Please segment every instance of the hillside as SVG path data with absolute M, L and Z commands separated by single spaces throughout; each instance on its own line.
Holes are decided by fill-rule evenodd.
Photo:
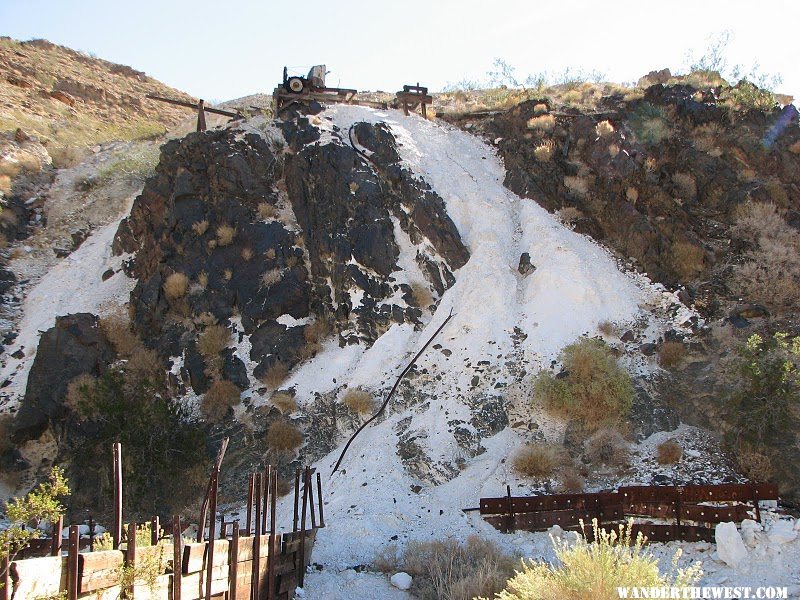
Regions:
M 796 108 L 727 104 L 730 93 L 669 82 L 595 98 L 591 109 L 546 97 L 528 99 L 504 111 L 452 117 L 453 123 L 356 106 L 296 107 L 169 140 L 157 150 L 151 142 L 106 144 L 85 162 L 54 172 L 56 184 L 38 202 L 47 218 L 34 235 L 35 249 L 6 252 L 20 284 L 8 283 L 18 311 L 9 321 L 0 370 L 3 439 L 0 468 L 9 491 L 28 486 L 54 463 L 66 464 L 73 487 L 72 516 L 90 507 L 101 520 L 109 506 L 108 446 L 120 440 L 126 450 L 126 515 L 145 518 L 154 513 L 195 516 L 211 458 L 223 437 L 231 437 L 221 479 L 225 514 L 241 517 L 247 472 L 275 463 L 284 488 L 300 464 L 312 464 L 324 477 L 329 527 L 318 536 L 316 553 L 318 597 L 334 597 L 343 576 L 363 597 L 390 597 L 383 575 L 361 574 L 389 544 L 479 534 L 525 556 L 551 556 L 545 535 L 502 536 L 474 513 L 462 513 L 482 496 L 525 495 L 571 489 L 608 490 L 623 484 L 682 484 L 774 479 L 789 504 L 799 498 L 797 377 L 800 179 L 800 132 Z M 800 541 L 779 547 L 760 537 L 747 568 L 729 569 L 710 558 L 705 583 L 777 584 L 800 573 L 781 562 L 800 553 Z M 336 474 L 331 473 L 346 441 L 379 406 L 412 356 L 450 319 L 404 380 L 383 415 L 355 439 Z M 517 458 L 527 451 L 553 452 L 550 468 L 531 472 Z M 766 357 L 779 385 L 752 368 L 744 380 L 740 356 L 757 364 Z M 144 168 L 130 176 L 131 149 L 150 152 Z M 658 459 L 664 442 L 680 446 L 677 460 Z M 787 333 L 769 347 L 751 341 L 756 332 L 769 340 L 775 331 Z M 707 545 L 685 544 L 690 560 L 705 556 Z M 290 523 L 291 498 L 282 499 L 280 523 Z M 47 243 L 55 238 L 68 246 L 56 257 Z M 16 191 L 17 206 L 28 206 L 28 192 Z M 66 207 L 80 201 L 78 217 Z

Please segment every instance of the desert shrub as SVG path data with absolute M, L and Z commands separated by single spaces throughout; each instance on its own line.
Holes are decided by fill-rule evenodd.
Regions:
M 732 414 L 737 424 L 736 433 L 740 442 L 752 444 L 757 448 L 766 442 L 781 437 L 795 420 L 800 404 L 800 337 L 789 338 L 787 334 L 779 332 L 765 339 L 757 333 L 750 336 L 744 346 L 738 349 L 737 367 L 738 375 L 736 390 L 731 400 Z
M 749 203 L 739 210 L 732 233 L 750 243 L 752 249 L 744 253 L 744 263 L 734 268 L 732 283 L 736 291 L 745 297 L 770 307 L 782 309 L 800 306 L 800 236 L 783 218 L 774 205 L 768 204 Z
M 184 296 L 187 291 L 189 282 L 188 278 L 184 273 L 176 272 L 169 275 L 165 280 L 163 286 L 164 292 L 168 300 L 175 300 Z
M 534 115 L 538 116 L 546 113 L 549 112 L 549 108 L 548 108 L 547 104 L 542 103 L 538 103 L 533 106 Z
M 241 398 L 241 390 L 233 383 L 226 380 L 219 380 L 212 383 L 209 389 L 204 395 L 200 405 L 201 412 L 206 420 L 213 423 L 221 421 L 228 413 L 229 409 L 238 404 Z
M 109 449 L 114 442 L 122 443 L 125 463 L 125 504 L 130 516 L 148 517 L 161 512 L 167 514 L 181 512 L 189 502 L 195 501 L 204 483 L 196 477 L 186 477 L 198 469 L 204 472 L 207 460 L 203 430 L 191 422 L 187 406 L 172 396 L 166 374 L 163 370 L 141 376 L 128 373 L 123 366 L 107 369 L 92 385 L 84 388 L 81 403 L 88 420 L 87 430 L 91 435 L 73 436 L 70 442 L 73 472 L 80 473 L 81 487 L 74 495 L 76 506 L 86 505 L 95 497 L 111 497 L 113 484 L 108 456 Z
M 761 88 L 748 80 L 743 80 L 727 90 L 724 98 L 725 102 L 740 110 L 746 110 L 753 109 L 763 111 L 769 111 L 776 106 L 776 98 L 774 93 L 769 90 Z
M 647 145 L 652 145 L 657 144 L 670 135 L 670 126 L 661 108 L 646 102 L 639 105 L 631 114 L 629 118 L 629 126 L 634 133 L 638 141 Z
M 208 220 L 202 220 L 192 224 L 192 229 L 196 236 L 200 237 L 205 234 L 208 228 L 209 224 Z
M 766 454 L 748 449 L 740 448 L 735 457 L 738 469 L 744 475 L 751 481 L 756 482 L 764 482 L 768 481 L 772 478 L 773 472 L 772 462 Z
M 272 219 L 276 217 L 277 211 L 274 206 L 266 202 L 262 202 L 258 204 L 257 211 L 258 217 L 263 220 Z
M 331 322 L 325 315 L 316 317 L 315 321 L 305 326 L 303 332 L 305 341 L 311 344 L 320 342 L 329 336 L 332 331 L 332 326 Z
M 694 278 L 703 271 L 705 254 L 702 248 L 689 242 L 682 241 L 678 241 L 672 244 L 670 260 L 672 267 L 675 272 L 681 279 L 686 280 Z
M 99 170 L 100 181 L 109 182 L 124 178 L 134 181 L 143 181 L 154 174 L 159 160 L 159 148 L 153 145 L 142 144 L 132 146 L 122 153 L 118 155 L 115 159 Z
M 585 489 L 585 480 L 577 470 L 573 466 L 569 466 L 562 469 L 559 474 L 559 483 L 558 488 L 561 493 L 583 493 Z
M 416 306 L 422 309 L 427 309 L 433 302 L 433 297 L 429 288 L 427 285 L 417 282 L 412 282 L 410 285 L 413 299 Z
M 272 423 L 267 431 L 266 440 L 268 447 L 273 450 L 279 452 L 290 452 L 295 450 L 301 446 L 303 441 L 303 435 L 297 427 L 287 421 L 279 420 Z
M 571 224 L 583 217 L 583 213 L 575 207 L 571 206 L 567 206 L 560 209 L 557 213 L 562 222 L 566 224 Z
M 678 341 L 666 341 L 660 347 L 658 359 L 660 365 L 665 368 L 670 369 L 677 367 L 682 361 L 686 355 L 686 350 L 684 344 Z
M 283 274 L 282 269 L 272 269 L 267 271 L 262 275 L 261 280 L 261 286 L 268 288 L 276 284 L 281 281 Z
M 216 235 L 217 245 L 220 247 L 224 247 L 230 245 L 233 241 L 236 234 L 236 229 L 230 225 L 226 224 L 222 224 L 216 228 Z
M 584 445 L 584 455 L 592 464 L 599 464 L 621 468 L 627 465 L 630 457 L 629 445 L 619 431 L 607 428 L 598 430 L 590 437 L 586 441 Z
M 94 388 L 96 380 L 92 375 L 85 373 L 77 376 L 69 382 L 64 400 L 64 404 L 81 418 L 85 418 L 91 416 L 92 412 L 92 407 L 85 402 L 86 397 L 90 395 Z
M 608 153 L 611 158 L 615 158 L 619 153 L 620 149 L 619 145 L 613 143 L 608 145 Z
M 252 248 L 248 247 L 244 247 L 241 252 L 241 256 L 244 261 L 248 261 L 252 259 L 254 255 Z
M 587 194 L 589 187 L 589 182 L 585 177 L 575 176 L 565 176 L 563 181 L 565 186 L 569 192 L 578 197 L 582 198 Z
M 293 395 L 288 392 L 282 391 L 278 391 L 271 396 L 270 401 L 282 414 L 289 414 L 297 410 L 298 406 Z
M 203 330 L 198 337 L 197 342 L 197 350 L 204 358 L 212 358 L 217 356 L 227 347 L 231 340 L 231 332 L 225 325 L 210 325 Z
M 263 375 L 259 378 L 262 383 L 271 387 L 277 387 L 287 379 L 289 373 L 288 369 L 282 362 L 278 361 L 264 371 Z
M 676 187 L 682 199 L 691 200 L 697 196 L 697 186 L 695 178 L 689 173 L 680 172 L 672 174 L 672 182 Z
M 609 136 L 613 134 L 615 130 L 614 126 L 607 120 L 603 120 L 598 123 L 595 128 L 596 133 L 598 137 L 605 137 Z
M 139 347 L 131 353 L 125 366 L 126 372 L 131 378 L 158 378 L 163 372 L 163 366 L 155 350 L 143 347 Z
M 129 318 L 125 314 L 119 312 L 110 314 L 99 319 L 99 326 L 105 335 L 114 347 L 118 355 L 122 357 L 128 357 L 136 348 L 140 347 L 141 343 L 136 334 L 131 331 Z
M 223 279 L 226 281 L 230 281 L 232 277 L 232 273 L 233 275 L 232 269 L 228 268 L 223 271 Z
M 584 338 L 564 348 L 559 356 L 566 375 L 557 379 L 550 371 L 541 371 L 534 381 L 534 399 L 543 402 L 547 409 L 565 416 L 579 419 L 590 429 L 596 429 L 606 424 L 616 422 L 626 416 L 632 405 L 634 390 L 630 376 L 617 362 L 609 347 L 600 340 Z
M 626 200 L 630 203 L 635 205 L 639 198 L 639 191 L 634 187 L 630 186 L 626 188 Z
M 513 456 L 511 461 L 513 469 L 519 474 L 523 476 L 538 479 L 549 478 L 554 472 L 563 456 L 563 449 L 552 444 L 544 443 L 533 443 L 520 448 Z
M 796 141 L 798 142 L 793 143 L 789 148 L 790 151 L 795 154 L 800 154 L 800 141 Z
M 593 520 L 594 539 L 590 542 L 580 536 L 574 544 L 562 539 L 553 539 L 557 562 L 553 564 L 533 561 L 523 562 L 522 568 L 507 583 L 506 589 L 495 596 L 500 600 L 523 600 L 568 598 L 578 600 L 619 600 L 618 587 L 656 589 L 690 586 L 700 578 L 702 573 L 699 562 L 686 569 L 678 569 L 677 564 L 682 552 L 677 550 L 672 562 L 672 570 L 664 575 L 659 570 L 658 559 L 643 548 L 647 540 L 640 535 L 634 540 L 631 535 L 632 521 L 625 526 L 619 525 L 618 531 L 597 528 L 597 520 Z
M 598 323 L 598 331 L 604 335 L 609 336 L 613 335 L 615 330 L 614 325 L 611 321 L 603 320 Z
M 297 350 L 297 354 L 301 361 L 308 360 L 316 356 L 322 349 L 322 344 L 315 342 L 307 342 Z
M 371 394 L 365 390 L 355 388 L 357 389 L 349 389 L 345 394 L 342 401 L 349 409 L 361 415 L 371 413 L 374 409 L 375 403 Z
M 658 445 L 656 459 L 658 463 L 663 465 L 674 464 L 680 461 L 683 455 L 683 450 L 677 440 L 671 439 L 665 441 Z
M 505 553 L 493 542 L 471 535 L 463 544 L 451 539 L 428 542 L 412 541 L 407 544 L 399 560 L 399 568 L 413 576 L 411 593 L 421 600 L 470 600 L 480 595 L 490 596 L 503 589 L 505 580 L 514 573 L 515 559 Z M 382 561 L 388 566 L 392 559 Z
M 546 162 L 550 161 L 554 151 L 554 144 L 551 139 L 544 142 L 536 146 L 534 150 L 534 156 L 538 162 Z
M 550 132 L 554 129 L 556 121 L 554 116 L 550 114 L 541 114 L 533 117 L 527 121 L 527 127 L 528 129 L 546 132 Z

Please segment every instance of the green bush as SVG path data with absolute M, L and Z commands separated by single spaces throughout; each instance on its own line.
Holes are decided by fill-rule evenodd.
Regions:
M 556 377 L 549 371 L 541 371 L 534 383 L 534 399 L 542 402 L 547 409 L 566 417 L 579 419 L 584 422 L 588 430 L 593 430 L 605 425 L 616 423 L 626 416 L 632 406 L 634 391 L 630 376 L 617 362 L 609 347 L 602 340 L 584 338 L 564 348 L 559 356 L 565 372 L 563 377 Z
M 731 409 L 738 426 L 735 430 L 739 441 L 759 446 L 784 434 L 797 419 L 797 413 L 800 407 L 800 336 L 790 339 L 786 333 L 779 332 L 766 339 L 754 333 L 737 353 L 738 387 L 732 398 Z
M 646 145 L 652 145 L 657 144 L 670 135 L 670 126 L 661 108 L 650 103 L 644 102 L 637 107 L 632 113 L 629 118 L 629 125 L 639 142 Z
M 495 596 L 500 600 L 553 600 L 567 598 L 574 600 L 619 600 L 618 587 L 654 588 L 691 586 L 703 575 L 698 563 L 686 569 L 677 569 L 677 563 L 682 551 L 675 551 L 671 573 L 663 574 L 659 571 L 658 560 L 648 551 L 644 550 L 645 539 L 640 535 L 634 540 L 631 535 L 632 521 L 627 526 L 619 525 L 619 531 L 608 531 L 597 528 L 597 521 L 593 519 L 594 539 L 591 543 L 581 536 L 573 546 L 564 540 L 553 540 L 558 566 L 533 561 L 523 562 L 521 571 L 508 581 L 506 589 Z

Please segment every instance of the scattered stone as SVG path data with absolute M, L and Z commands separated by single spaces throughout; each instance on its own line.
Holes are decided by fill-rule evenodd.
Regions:
M 747 557 L 747 549 L 744 543 L 735 523 L 731 522 L 723 522 L 718 524 L 715 529 L 715 539 L 717 546 L 717 554 L 719 559 L 728 565 L 735 568 Z
M 71 107 L 74 107 L 76 102 L 74 97 L 67 93 L 63 91 L 59 90 L 55 90 L 50 92 L 50 97 Z
M 532 272 L 536 270 L 536 268 L 531 262 L 530 255 L 527 251 L 521 254 L 519 261 L 518 271 L 521 275 L 525 276 Z
M 407 590 L 411 587 L 413 579 L 408 573 L 402 572 L 398 572 L 393 575 L 390 579 L 390 583 L 395 587 L 401 590 Z
M 111 278 L 115 273 L 113 269 L 108 269 L 102 274 L 101 278 L 104 282 Z

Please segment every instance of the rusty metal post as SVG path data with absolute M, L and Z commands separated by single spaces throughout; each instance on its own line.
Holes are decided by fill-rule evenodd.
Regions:
M 306 483 L 309 479 L 305 478 L 303 489 L 303 499 L 301 515 L 300 548 L 300 564 L 298 568 L 299 574 L 298 581 L 299 587 L 303 587 L 306 566 L 305 565 L 305 549 L 306 527 L 306 511 L 309 489 Z
M 205 599 L 211 599 L 211 593 L 213 571 L 214 549 L 216 534 L 216 520 L 217 506 L 218 484 L 219 469 L 215 468 L 212 474 L 211 485 L 211 489 L 209 501 L 209 532 L 207 544 L 207 572 L 205 592 Z M 204 523 L 200 525 L 203 527 Z
M 253 559 L 252 564 L 253 570 L 251 588 L 251 596 L 252 600 L 260 600 L 259 588 L 260 590 L 260 549 L 261 501 L 261 491 L 262 487 L 261 478 L 261 473 L 254 473 L 255 502 L 254 529 L 253 544 Z
M 67 566 L 67 600 L 77 600 L 78 596 L 78 565 L 79 543 L 80 539 L 79 530 L 79 526 L 75 525 L 71 525 L 69 531 L 68 553 Z
M 151 545 L 154 546 L 158 545 L 160 534 L 160 519 L 157 515 L 151 518 Z
M 513 502 L 510 487 L 510 485 L 507 485 L 507 498 L 508 520 L 506 526 L 506 533 L 514 531 L 515 520 L 515 516 L 513 510 Z
M 118 549 L 121 542 L 122 535 L 123 489 L 122 468 L 121 447 L 121 443 L 116 443 L 113 445 L 114 469 L 114 516 L 112 534 L 113 548 Z
M 245 535 L 247 536 L 251 535 L 253 502 L 254 498 L 254 475 L 252 472 L 248 477 L 248 500 L 246 522 L 246 528 Z
M 271 504 L 270 505 L 270 523 L 269 544 L 268 567 L 268 589 L 267 600 L 274 600 L 276 592 L 276 581 L 275 564 L 280 552 L 276 548 L 276 516 L 277 484 L 277 469 L 270 471 L 270 479 L 269 483 Z
M 313 494 L 313 487 L 310 467 L 306 467 L 305 475 L 306 483 L 305 485 L 309 488 L 309 499 L 310 511 L 311 525 L 312 529 L 316 529 L 316 522 L 314 501 Z
M 681 515 L 682 505 L 683 487 L 677 487 L 677 494 L 675 504 L 676 524 L 678 532 L 678 537 L 681 526 Z
M 753 496 L 753 500 L 755 511 L 756 521 L 761 523 L 760 505 L 759 500 L 758 488 L 756 484 L 751 483 L 751 487 Z
M 125 564 L 135 571 L 136 563 L 136 541 L 137 523 L 133 522 L 128 525 L 127 546 L 125 556 Z M 135 581 L 131 583 L 130 590 L 125 595 L 126 599 L 133 600 L 135 593 Z
M 206 125 L 204 105 L 204 100 L 200 99 L 197 105 L 198 112 L 197 125 L 197 132 L 202 132 L 206 131 Z
M 295 485 L 294 504 L 293 527 L 293 533 L 296 533 L 298 530 L 298 515 L 299 505 L 300 483 L 300 468 L 297 468 L 295 474 Z
M 61 554 L 62 541 L 63 523 L 63 515 L 58 520 L 58 521 L 52 524 L 51 541 L 51 545 L 50 556 L 60 556 Z
M 173 516 L 173 568 L 172 591 L 172 600 L 181 600 L 182 575 L 183 571 L 183 542 L 181 528 L 181 520 L 179 515 Z
M 321 481 L 321 476 L 318 471 L 316 475 L 317 482 L 317 486 L 319 509 L 319 528 L 325 528 L 324 517 L 323 501 Z
M 229 582 L 229 600 L 236 600 L 237 596 L 238 574 L 238 564 L 239 538 L 240 534 L 238 521 L 234 521 L 232 525 L 232 538 L 230 544 L 230 559 Z
M 267 523 L 269 503 L 270 488 L 272 472 L 272 466 L 268 465 L 265 470 L 263 477 L 263 488 L 262 495 L 263 493 L 262 521 L 261 528 L 262 532 L 267 532 Z

